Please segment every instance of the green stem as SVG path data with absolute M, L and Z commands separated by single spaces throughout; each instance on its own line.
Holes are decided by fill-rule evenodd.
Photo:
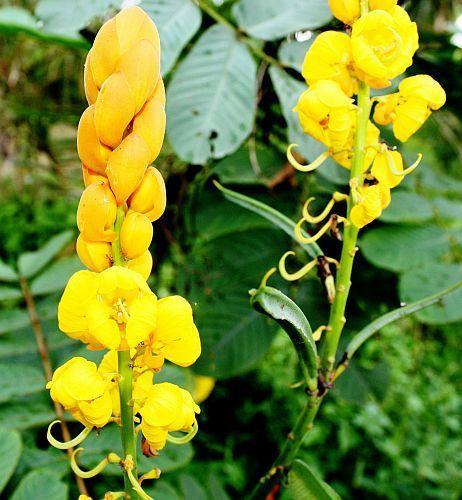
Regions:
M 269 471 L 268 474 L 262 477 L 250 496 L 251 499 L 262 499 L 266 497 L 281 480 L 281 473 L 283 476 L 288 467 L 296 456 L 300 447 L 306 436 L 312 429 L 315 418 L 320 406 L 322 399 L 316 396 L 310 396 L 295 425 L 289 435 L 278 457 Z
M 345 229 L 340 264 L 336 279 L 336 296 L 331 308 L 328 327 L 321 353 L 321 367 L 325 380 L 329 379 L 334 365 L 337 348 L 343 328 L 346 322 L 345 311 L 351 284 L 351 277 L 359 229 L 350 223 Z M 348 216 L 355 203 L 354 190 L 362 185 L 366 146 L 366 135 L 371 106 L 369 86 L 361 82 L 359 85 L 357 118 L 354 153 L 350 175 L 350 200 L 348 208 Z
M 118 351 L 118 369 L 121 377 L 119 381 L 120 406 L 121 410 L 121 437 L 124 457 L 131 454 L 134 464 L 132 471 L 133 476 L 137 479 L 137 468 L 136 461 L 137 457 L 136 438 L 134 428 L 132 397 L 133 379 L 133 374 L 132 363 L 129 351 Z M 138 500 L 142 498 L 134 491 L 129 479 L 126 471 L 124 471 L 124 486 L 125 492 L 131 500 Z
M 119 266 L 126 266 L 126 262 L 122 252 L 120 241 L 120 233 L 121 229 L 125 216 L 123 205 L 122 205 L 117 208 L 116 222 L 115 220 L 114 230 L 116 234 L 116 237 L 112 244 L 113 264 Z

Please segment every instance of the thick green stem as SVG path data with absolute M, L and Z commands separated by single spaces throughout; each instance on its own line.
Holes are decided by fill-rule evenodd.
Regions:
M 250 499 L 262 499 L 266 497 L 281 480 L 281 475 L 284 475 L 293 460 L 296 456 L 301 445 L 306 436 L 311 430 L 322 399 L 316 396 L 311 396 L 308 400 L 295 425 L 289 434 L 285 443 L 278 457 L 269 471 L 265 476 L 261 478 L 251 495 Z
M 132 395 L 133 381 L 133 374 L 132 363 L 129 351 L 118 351 L 118 365 L 119 373 L 121 377 L 119 381 L 120 406 L 121 410 L 121 435 L 124 459 L 128 455 L 132 456 L 134 467 L 132 471 L 133 476 L 137 479 L 137 468 L 136 461 L 137 457 L 136 438 L 134 430 Z M 124 484 L 125 492 L 131 500 L 137 500 L 141 498 L 133 489 L 126 471 L 124 471 Z
M 351 277 L 354 258 L 357 250 L 356 246 L 359 229 L 350 223 L 345 229 L 340 264 L 336 279 L 336 296 L 330 312 L 329 322 L 321 354 L 321 368 L 325 379 L 330 378 L 335 361 L 336 352 L 342 331 L 346 322 L 345 311 L 351 284 Z M 366 84 L 360 82 L 358 94 L 358 105 L 354 152 L 350 177 L 351 194 L 348 209 L 348 216 L 355 203 L 355 190 L 362 186 L 365 156 L 366 152 L 366 141 L 367 127 L 371 109 L 370 90 Z

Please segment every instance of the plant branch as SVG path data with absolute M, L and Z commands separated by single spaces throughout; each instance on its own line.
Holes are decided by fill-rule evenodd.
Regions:
M 48 352 L 47 344 L 44 335 L 40 319 L 36 308 L 34 299 L 27 281 L 22 275 L 19 279 L 21 289 L 33 330 L 39 355 L 41 360 L 43 371 L 47 382 L 51 381 L 53 375 L 53 371 Z M 62 406 L 58 403 L 53 401 L 54 410 L 60 424 L 62 434 L 64 441 L 70 441 L 72 438 L 64 418 L 64 411 Z M 75 474 L 76 483 L 80 494 L 84 495 L 88 495 L 88 491 L 85 483 L 83 479 Z M 70 460 L 71 459 L 74 449 L 70 447 L 67 451 Z

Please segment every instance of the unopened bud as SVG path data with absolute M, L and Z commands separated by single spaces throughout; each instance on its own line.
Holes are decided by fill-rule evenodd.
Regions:
M 361 12 L 360 9 L 360 0 L 328 0 L 329 5 L 334 16 L 345 24 L 348 25 L 352 25 L 359 17 Z
M 88 186 L 82 194 L 77 211 L 77 223 L 79 230 L 87 241 L 96 242 L 112 242 L 115 238 L 115 233 L 113 228 L 116 217 L 117 205 L 114 195 L 108 185 L 103 182 L 97 182 Z
M 133 122 L 133 132 L 137 134 L 144 139 L 149 149 L 150 153 L 149 163 L 153 162 L 157 157 L 162 147 L 165 133 L 166 122 L 166 118 L 164 106 L 159 100 L 152 98 L 144 105 L 140 112 L 135 118 Z
M 147 251 L 143 253 L 140 257 L 128 261 L 127 266 L 129 269 L 138 272 L 146 281 L 149 277 L 152 269 L 153 261 L 151 253 L 147 249 Z
M 96 182 L 104 182 L 108 185 L 108 179 L 103 174 L 95 172 L 84 165 L 82 163 L 82 171 L 85 188 L 92 184 Z
M 82 235 L 79 235 L 76 245 L 77 254 L 84 265 L 91 270 L 96 272 L 100 272 L 108 268 L 112 265 L 112 253 L 111 244 L 107 242 L 89 242 L 84 239 Z
M 149 167 L 145 173 L 142 182 L 128 200 L 128 204 L 131 209 L 137 212 L 142 213 L 148 217 L 151 222 L 152 222 L 160 218 L 164 211 L 166 206 L 166 193 L 165 184 L 161 174 L 155 167 Z
M 120 241 L 123 254 L 129 259 L 134 259 L 140 256 L 147 251 L 151 242 L 153 235 L 153 228 L 149 219 L 144 215 L 136 212 L 130 211 L 123 222 L 120 234 Z

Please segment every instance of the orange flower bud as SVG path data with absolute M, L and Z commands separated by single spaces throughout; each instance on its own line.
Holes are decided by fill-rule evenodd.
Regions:
M 166 206 L 166 193 L 165 184 L 161 174 L 155 167 L 149 167 L 145 173 L 142 182 L 128 200 L 128 204 L 131 209 L 137 212 L 142 213 L 148 217 L 151 222 L 152 222 L 160 218 L 164 211 Z
M 146 40 L 152 43 L 159 54 L 160 52 L 160 42 L 158 32 L 154 23 L 151 19 L 141 8 L 135 6 L 122 10 L 115 18 L 120 49 L 120 53 L 123 54 L 135 44 L 138 40 Z
M 165 108 L 166 98 L 165 88 L 162 77 L 161 76 L 153 88 L 152 92 L 149 94 L 149 98 L 153 98 L 161 102 Z
M 95 114 L 95 105 L 92 105 L 85 110 L 79 122 L 77 137 L 77 146 L 79 157 L 86 166 L 98 173 L 104 174 L 109 154 L 111 153 L 111 149 L 104 145 L 99 141 L 95 126 L 95 122 L 94 118 Z
M 92 49 L 90 49 L 85 62 L 84 67 L 84 84 L 85 94 L 88 104 L 91 105 L 95 103 L 99 92 L 99 88 L 96 85 L 94 81 L 90 63 L 90 59 L 92 51 Z
M 116 148 L 121 142 L 125 130 L 135 115 L 135 102 L 128 81 L 122 73 L 118 72 L 107 78 L 100 90 L 95 106 L 94 119 L 95 128 L 100 141 L 112 148 Z
M 136 212 L 130 211 L 125 218 L 120 233 L 120 241 L 123 254 L 129 259 L 133 259 L 139 257 L 148 250 L 150 244 L 153 236 L 153 228 L 149 219 L 144 215 Z
M 127 266 L 129 269 L 137 272 L 146 280 L 148 279 L 151 273 L 152 269 L 153 261 L 151 253 L 148 250 L 141 255 L 141 256 L 131 260 L 127 261 Z
M 89 60 L 92 73 L 95 84 L 100 88 L 108 76 L 114 72 L 118 60 L 120 56 L 120 48 L 117 42 L 116 18 L 110 18 L 101 28 L 96 35 Z
M 125 138 L 120 145 L 110 154 L 107 165 L 106 174 L 108 178 L 113 192 L 119 205 L 125 202 L 134 191 L 142 180 L 145 170 L 149 163 L 150 153 L 149 149 L 145 142 L 138 134 L 132 133 Z
M 85 239 L 92 242 L 98 241 L 105 242 L 112 242 L 116 236 L 113 228 L 116 217 L 117 206 L 115 198 L 111 190 L 107 184 L 103 182 L 98 182 L 90 185 L 83 192 L 80 200 L 77 212 L 77 224 L 80 231 Z
M 82 235 L 79 235 L 76 244 L 76 250 L 79 257 L 83 264 L 92 271 L 100 272 L 108 268 L 112 265 L 112 253 L 111 244 L 107 242 L 87 242 Z
M 108 185 L 108 180 L 106 176 L 96 172 L 90 169 L 84 165 L 82 163 L 82 171 L 84 182 L 85 187 L 87 187 L 91 184 L 97 182 L 104 182 Z
M 144 106 L 140 112 L 135 118 L 133 122 L 133 131 L 144 139 L 150 151 L 149 163 L 153 162 L 157 157 L 162 147 L 165 133 L 166 119 L 165 111 L 164 107 L 160 101 L 153 98 L 152 97 Z

